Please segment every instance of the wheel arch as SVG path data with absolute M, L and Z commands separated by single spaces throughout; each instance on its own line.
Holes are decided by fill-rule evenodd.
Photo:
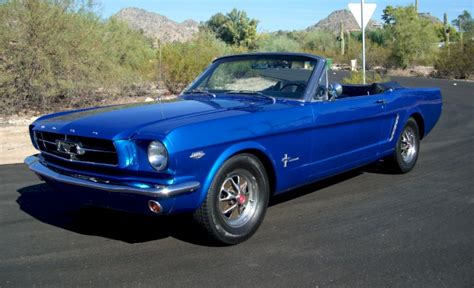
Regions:
M 221 153 L 212 166 L 202 186 L 201 198 L 199 202 L 202 203 L 207 194 L 213 180 L 218 171 L 227 160 L 236 155 L 246 153 L 250 154 L 256 157 L 263 165 L 269 181 L 270 187 L 270 196 L 275 192 L 277 179 L 275 166 L 274 159 L 269 151 L 265 147 L 260 144 L 256 142 L 243 142 L 231 146 L 226 149 Z
M 419 130 L 419 136 L 421 141 L 425 135 L 425 123 L 422 115 L 418 112 L 414 112 L 413 114 L 412 112 L 408 118 L 413 118 L 416 122 L 418 126 Z
M 270 189 L 270 195 L 273 195 L 275 193 L 276 185 L 276 172 L 273 163 L 267 154 L 260 150 L 252 148 L 253 149 L 248 149 L 242 150 L 238 152 L 231 156 L 232 157 L 239 154 L 247 153 L 252 155 L 256 157 L 263 165 L 265 169 L 266 174 L 268 178 Z

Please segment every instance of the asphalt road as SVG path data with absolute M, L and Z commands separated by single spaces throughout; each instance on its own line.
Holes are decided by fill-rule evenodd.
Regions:
M 179 286 L 318 287 L 474 287 L 474 83 L 414 78 L 394 79 L 408 86 L 441 86 L 444 98 L 444 108 L 442 118 L 432 133 L 424 139 L 417 167 L 408 175 L 390 175 L 379 171 L 376 166 L 366 167 L 291 192 L 274 200 L 260 229 L 250 240 L 238 246 L 228 247 L 212 247 L 191 224 L 185 216 L 155 219 L 96 209 L 77 210 L 68 203 L 57 199 L 52 192 L 21 164 L 0 166 L 0 287 L 58 286 L 65 287 L 90 286 L 113 287 L 162 286 Z

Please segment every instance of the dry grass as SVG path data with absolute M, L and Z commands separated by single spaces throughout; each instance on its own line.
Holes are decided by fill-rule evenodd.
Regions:
M 435 70 L 433 66 L 416 66 L 406 69 L 388 69 L 387 74 L 387 75 L 392 76 L 408 77 L 412 76 L 423 77 L 429 77 L 433 74 Z
M 28 125 L 36 119 L 36 117 L 20 116 L 16 116 L 8 119 L 4 118 L 0 118 L 0 165 L 6 164 L 19 163 L 23 162 L 24 158 L 29 155 L 37 153 L 31 143 L 28 132 Z

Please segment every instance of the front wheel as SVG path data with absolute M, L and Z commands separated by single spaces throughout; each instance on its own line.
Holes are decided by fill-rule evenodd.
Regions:
M 263 220 L 268 205 L 269 193 L 269 187 L 268 178 L 263 164 L 254 156 L 250 154 L 239 154 L 226 161 L 217 173 L 211 185 L 206 198 L 200 208 L 197 209 L 194 214 L 195 219 L 204 227 L 212 238 L 224 244 L 231 245 L 240 243 L 246 240 L 253 235 Z
M 394 170 L 399 173 L 407 173 L 413 169 L 417 161 L 420 147 L 419 130 L 417 123 L 412 117 L 407 122 L 397 141 L 396 147 L 391 163 Z

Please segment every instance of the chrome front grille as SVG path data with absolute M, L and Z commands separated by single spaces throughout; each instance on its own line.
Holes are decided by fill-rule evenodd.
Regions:
M 93 138 L 47 132 L 34 131 L 34 138 L 41 152 L 52 157 L 63 159 L 72 162 L 106 165 L 118 165 L 118 159 L 115 147 L 113 141 Z

